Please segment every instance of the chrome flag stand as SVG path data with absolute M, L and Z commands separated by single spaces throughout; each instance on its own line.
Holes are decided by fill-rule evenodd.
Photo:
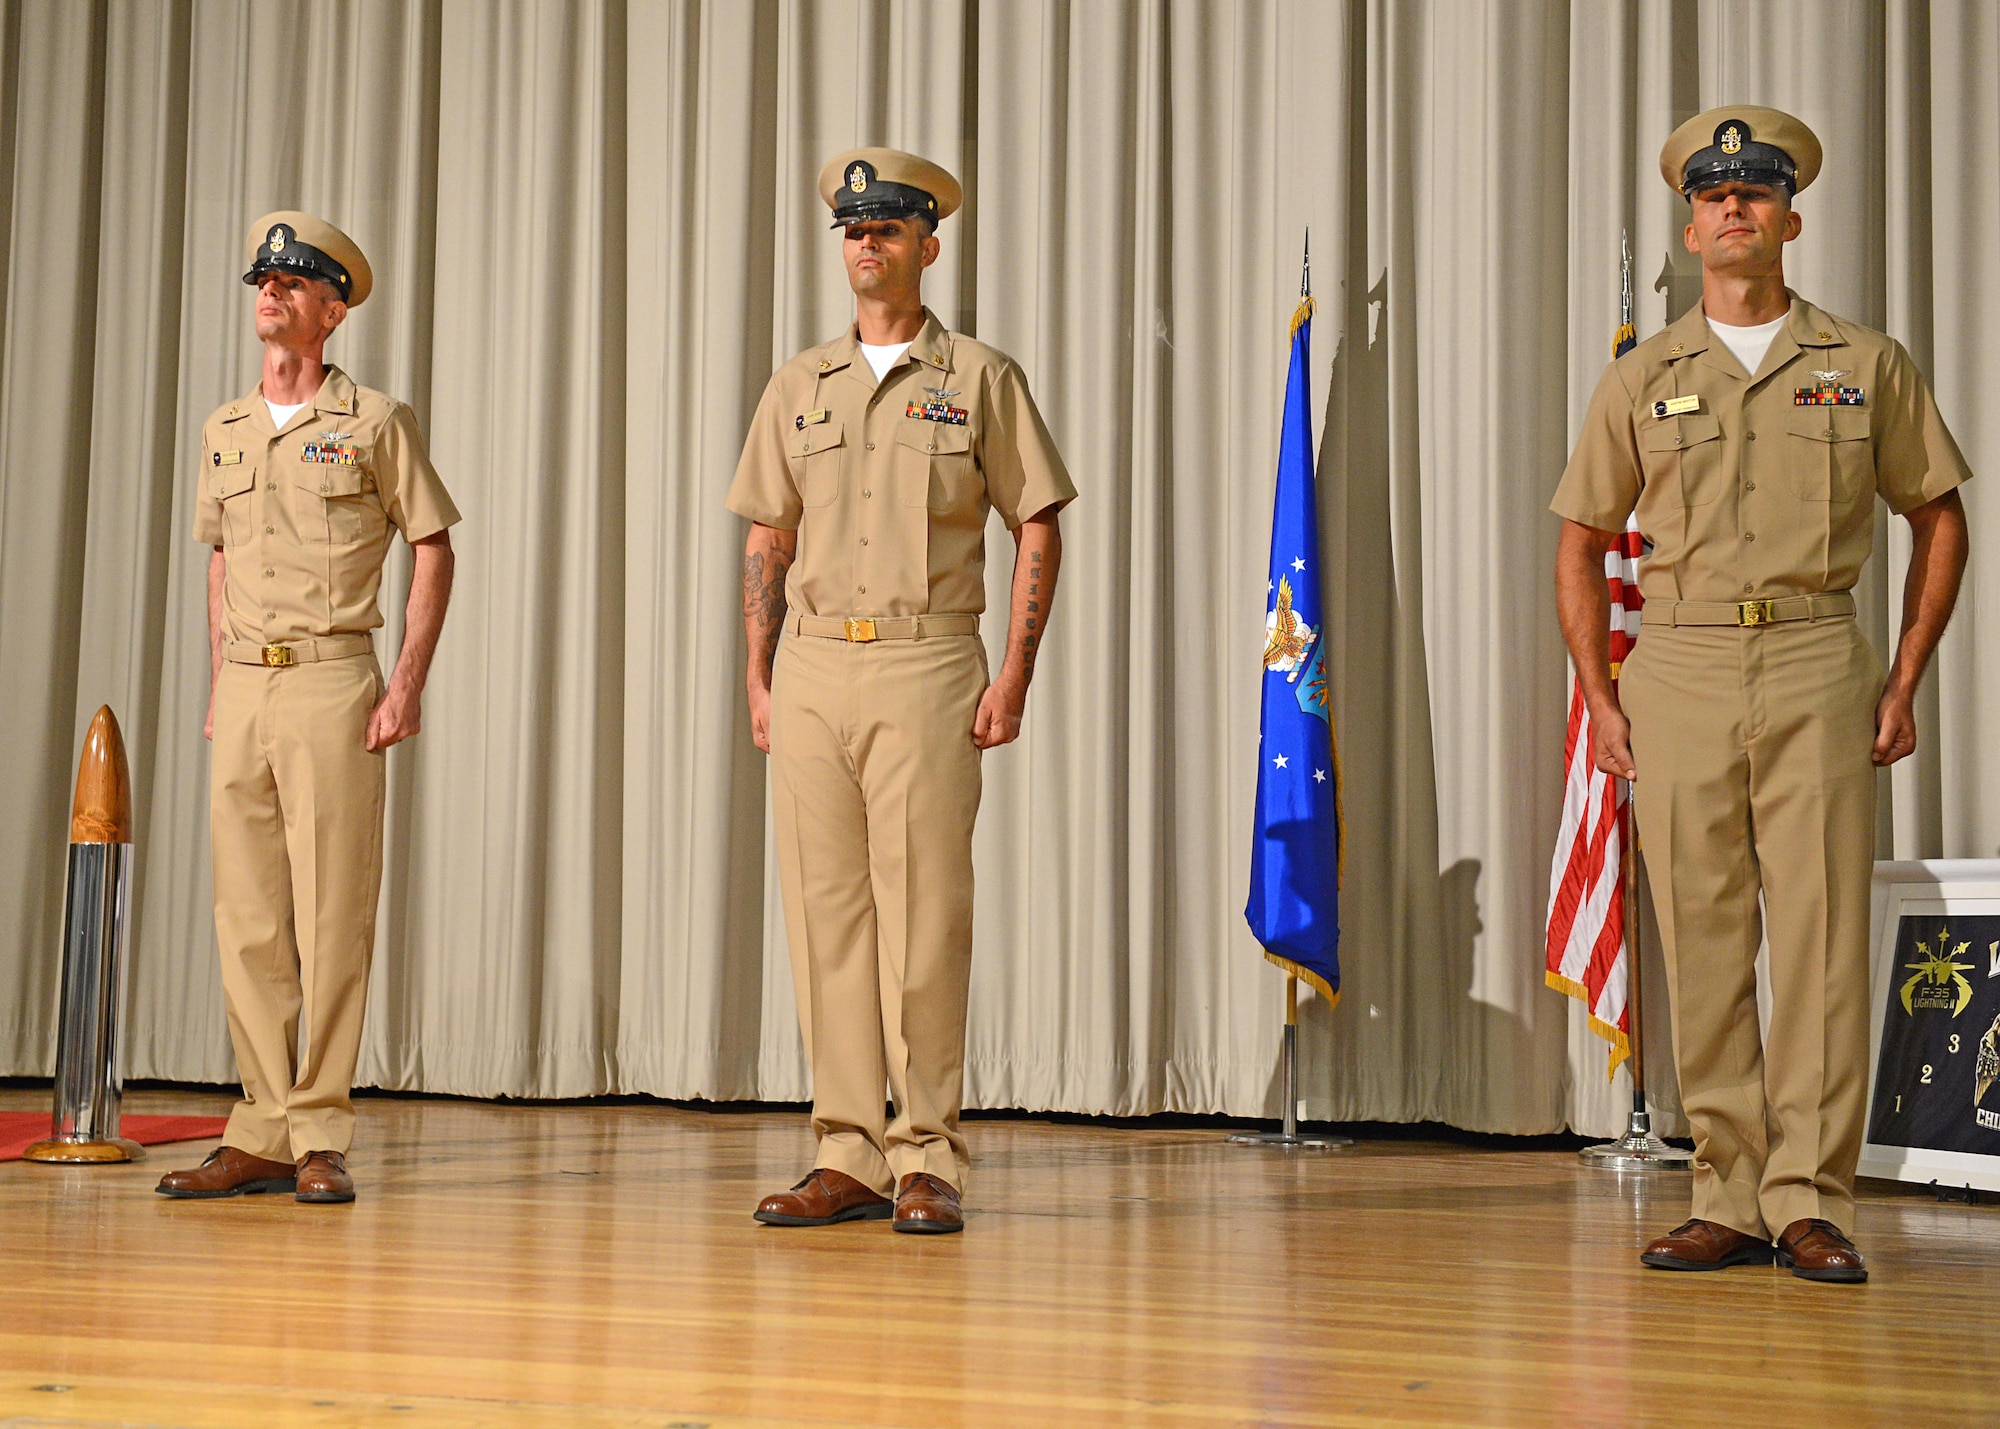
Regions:
M 1626 800 L 1620 818 L 1623 841 L 1623 895 L 1625 906 L 1625 938 L 1628 973 L 1627 1003 L 1633 1102 L 1626 1133 L 1618 1140 L 1584 1147 L 1577 1154 L 1587 1166 L 1622 1172 L 1684 1171 L 1691 1168 L 1694 1153 L 1672 1146 L 1653 1134 L 1646 1097 L 1641 1041 L 1640 962 L 1640 908 L 1637 890 L 1637 827 L 1634 808 L 1635 790 L 1630 782 L 1625 782 Z
M 1352 1138 L 1329 1134 L 1300 1135 L 1298 1131 L 1297 1064 L 1297 1033 L 1298 977 L 1288 973 L 1286 985 L 1286 1019 L 1282 1041 L 1281 1080 L 1283 1111 L 1282 1130 L 1277 1132 L 1241 1132 L 1228 1135 L 1229 1143 L 1277 1147 L 1281 1149 L 1333 1149 L 1354 1145 Z

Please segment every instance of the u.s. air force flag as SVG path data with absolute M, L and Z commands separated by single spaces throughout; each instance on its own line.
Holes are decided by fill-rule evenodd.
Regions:
M 1330 1002 L 1338 998 L 1338 891 L 1342 837 L 1338 764 L 1331 715 L 1321 599 L 1308 362 L 1312 300 L 1305 296 L 1293 316 L 1273 519 L 1265 643 L 1262 656 L 1262 717 L 1250 887 L 1246 918 L 1270 961 L 1305 980 Z

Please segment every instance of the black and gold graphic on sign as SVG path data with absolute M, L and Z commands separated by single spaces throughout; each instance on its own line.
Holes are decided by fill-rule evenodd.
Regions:
M 1925 914 L 1902 917 L 1898 928 L 1893 973 L 1889 981 L 1868 1140 L 1873 1144 L 1988 1155 L 2000 1154 L 2000 1013 L 2000 917 Z

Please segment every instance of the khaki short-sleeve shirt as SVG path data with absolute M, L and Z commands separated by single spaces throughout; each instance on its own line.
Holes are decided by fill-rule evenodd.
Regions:
M 1727 602 L 1849 590 L 1872 549 L 1875 496 L 1879 493 L 1897 515 L 1933 500 L 1968 480 L 1971 474 L 1913 360 L 1894 339 L 1823 312 L 1794 295 L 1788 317 L 1753 376 L 1713 334 L 1699 305 L 1610 365 L 1601 380 L 1551 507 L 1557 514 L 1604 531 L 1621 530 L 1632 511 L 1653 548 L 1638 567 L 1645 599 Z
M 878 384 L 854 333 L 795 357 L 771 377 L 753 420 L 727 500 L 730 510 L 757 523 L 798 532 L 798 554 L 786 580 L 789 606 L 805 614 L 840 617 L 983 612 L 987 511 L 997 510 L 1009 528 L 1068 503 L 1077 495 L 1019 368 L 1006 354 L 947 330 L 929 313 L 911 347 Z
M 269 644 L 369 632 L 383 623 L 378 601 L 381 572 L 392 529 L 412 543 L 450 527 L 461 518 L 429 459 L 411 409 L 329 367 L 316 398 L 277 430 L 259 387 L 214 412 L 204 425 L 193 534 L 203 544 L 222 547 L 226 564 L 224 634 L 227 640 Z

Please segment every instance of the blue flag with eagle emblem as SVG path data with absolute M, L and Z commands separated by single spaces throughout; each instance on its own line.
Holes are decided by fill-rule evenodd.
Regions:
M 1321 592 L 1308 362 L 1312 299 L 1304 295 L 1292 320 L 1289 370 L 1286 384 L 1272 528 L 1266 632 L 1262 660 L 1262 715 L 1247 921 L 1270 961 L 1310 983 L 1329 1003 L 1339 999 L 1338 894 L 1343 837 L 1339 772 L 1330 705 Z

